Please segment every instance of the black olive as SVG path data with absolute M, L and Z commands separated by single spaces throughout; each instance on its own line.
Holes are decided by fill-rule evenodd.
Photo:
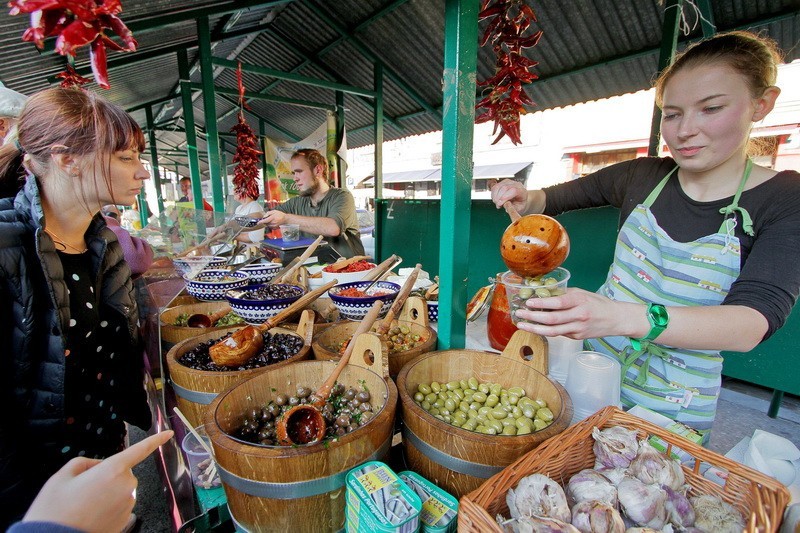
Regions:
M 340 415 L 336 420 L 335 422 L 337 426 L 341 427 L 345 427 L 349 425 L 350 423 L 350 417 L 346 415 Z
M 368 402 L 367 402 L 360 404 L 360 406 L 359 407 L 362 412 L 372 411 L 372 407 L 370 403 Z
M 279 394 L 274 400 L 276 405 L 281 406 L 287 404 L 288 400 L 288 399 L 287 395 L 283 394 Z
M 366 424 L 374 415 L 371 411 L 370 411 L 362 413 L 362 414 L 359 421 L 359 425 L 362 426 Z
M 299 404 L 300 403 L 298 398 L 295 396 L 291 396 L 288 400 L 288 404 L 291 406 L 295 406 Z
M 356 397 L 362 403 L 370 401 L 371 397 L 370 393 L 368 391 L 364 390 L 364 391 L 359 392 Z
M 343 395 L 345 399 L 349 401 L 354 399 L 357 394 L 356 390 L 352 388 L 350 388 L 345 391 L 344 395 Z

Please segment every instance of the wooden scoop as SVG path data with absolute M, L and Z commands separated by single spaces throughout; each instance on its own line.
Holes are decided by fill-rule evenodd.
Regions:
M 381 322 L 376 331 L 379 336 L 384 336 L 389 330 L 394 319 L 399 315 L 408 296 L 411 291 L 421 269 L 421 264 L 418 263 L 407 279 L 403 286 L 394 300 L 392 305 L 384 318 Z
M 385 274 L 393 268 L 394 268 L 402 262 L 402 257 L 393 254 L 379 265 L 365 277 L 365 280 L 372 281 L 377 281 Z
M 520 219 L 521 215 L 513 205 L 509 202 L 504 202 L 503 206 L 507 213 L 510 217 L 512 222 L 514 222 Z
M 187 326 L 195 328 L 210 328 L 220 319 L 232 311 L 231 305 L 227 305 L 210 315 L 199 313 L 191 314 L 187 320 Z
M 314 394 L 312 403 L 295 406 L 287 411 L 277 422 L 276 433 L 278 441 L 281 445 L 306 444 L 317 442 L 324 437 L 326 428 L 325 421 L 320 411 L 325 404 L 337 379 L 348 362 L 355 346 L 355 339 L 360 335 L 369 331 L 379 315 L 382 307 L 382 301 L 376 301 L 358 327 L 350 340 L 344 353 L 333 371 Z
M 263 333 L 281 323 L 289 317 L 309 304 L 338 283 L 338 279 L 332 281 L 304 295 L 288 307 L 259 326 L 247 326 L 234 332 L 232 336 L 211 346 L 208 351 L 211 358 L 218 366 L 236 367 L 243 364 L 257 354 L 263 346 Z
M 314 252 L 324 237 L 321 234 L 299 257 L 294 260 L 292 260 L 285 270 L 276 275 L 271 282 L 272 284 L 279 283 L 283 280 L 291 278 L 294 273 Z

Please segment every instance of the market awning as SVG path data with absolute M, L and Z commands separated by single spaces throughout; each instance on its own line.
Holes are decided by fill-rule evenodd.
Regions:
M 473 179 L 492 179 L 509 178 L 513 177 L 533 164 L 532 162 L 517 162 L 489 165 L 478 165 L 473 168 Z M 383 183 L 397 183 L 441 181 L 441 167 L 420 170 L 399 172 L 384 173 L 383 178 Z M 374 176 L 369 176 L 358 184 L 357 187 L 371 187 L 374 183 Z

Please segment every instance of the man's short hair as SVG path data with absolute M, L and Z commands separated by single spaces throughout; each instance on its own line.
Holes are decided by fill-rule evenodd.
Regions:
M 309 148 L 304 148 L 296 151 L 292 154 L 291 159 L 300 158 L 304 159 L 313 171 L 317 165 L 321 165 L 323 168 L 323 177 L 326 181 L 328 178 L 328 166 L 326 158 L 317 150 Z

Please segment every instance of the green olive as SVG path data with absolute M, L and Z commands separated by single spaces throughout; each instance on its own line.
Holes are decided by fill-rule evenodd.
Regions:
M 547 403 L 543 400 L 538 398 L 534 400 L 534 401 L 538 407 L 547 407 Z
M 421 384 L 419 385 L 418 386 L 418 391 L 423 394 L 426 395 L 430 394 L 432 391 L 430 386 L 426 384 Z
M 439 414 L 443 416 L 449 416 L 451 415 L 451 411 L 448 409 L 444 408 L 440 408 L 440 412 Z
M 489 427 L 493 427 L 498 433 L 503 431 L 503 425 L 500 421 L 496 420 L 489 420 L 487 424 L 485 424 Z
M 459 388 L 454 391 L 453 392 L 456 398 L 460 399 L 458 400 L 463 400 L 465 397 L 465 393 L 463 389 Z
M 527 405 L 523 406 L 522 411 L 523 415 L 529 419 L 531 419 L 535 418 L 536 414 L 536 409 L 530 405 L 525 404 Z
M 468 403 L 464 401 L 463 401 L 459 403 L 458 408 L 461 411 L 465 413 L 465 414 L 469 412 L 470 408 Z
M 478 410 L 482 407 L 484 406 L 477 402 L 475 402 L 474 401 L 470 403 L 470 409 Z
M 430 387 L 433 392 L 438 394 L 441 390 L 441 386 L 437 381 L 436 383 L 435 381 L 430 384 Z
M 518 429 L 520 429 L 524 427 L 529 429 L 529 430 L 533 427 L 533 423 L 532 422 L 529 418 L 524 417 L 520 417 L 515 420 L 515 425 L 516 425 Z
M 477 418 L 479 414 L 477 410 L 470 408 L 467 414 L 470 419 Z
M 428 411 L 430 415 L 436 416 L 440 414 L 438 408 L 432 406 Z
M 503 418 L 505 419 L 500 420 L 501 424 L 505 427 L 511 425 L 515 425 L 515 421 L 514 419 L 510 417 Z
M 496 408 L 491 412 L 494 419 L 500 420 L 505 418 L 509 415 L 508 414 L 504 409 L 500 408 Z
M 425 399 L 425 395 L 421 392 L 418 392 L 414 394 L 414 400 L 419 403 L 420 402 L 421 402 Z
M 504 427 L 502 431 L 502 435 L 512 436 L 517 435 L 518 432 L 516 427 L 513 425 L 508 425 Z
M 448 382 L 446 385 L 447 390 L 451 391 L 456 389 L 459 388 L 459 382 L 457 381 L 450 381 L 452 382 Z
M 456 402 L 452 399 L 447 399 L 444 404 L 447 410 L 451 411 L 451 412 L 456 410 Z
M 480 383 L 478 386 L 478 391 L 483 392 L 481 393 L 487 394 L 490 392 L 490 388 L 488 384 L 484 383 Z
M 465 389 L 469 388 L 469 385 L 467 381 L 468 380 L 463 380 L 459 380 L 459 386 L 461 389 Z
M 491 393 L 499 396 L 501 394 L 502 388 L 500 384 L 495 383 L 490 386 L 490 391 Z
M 517 430 L 517 435 L 522 435 L 529 434 L 531 433 L 531 429 L 527 427 L 518 427 Z
M 490 412 L 491 414 L 492 409 L 486 406 L 485 406 L 478 408 L 478 412 L 480 415 L 487 416 Z
M 543 288 L 537 288 L 536 290 L 535 288 L 535 293 L 536 297 L 540 298 L 544 298 L 552 296 L 551 295 L 551 293 L 549 289 Z
M 543 429 L 549 425 L 549 423 L 542 420 L 538 418 L 537 418 L 533 420 L 533 424 L 536 431 Z
M 447 399 L 449 399 L 445 390 L 441 390 L 437 395 L 437 397 L 443 401 Z
M 470 431 L 475 431 L 477 427 L 478 423 L 477 419 L 472 418 L 474 419 L 467 419 L 461 427 L 463 429 Z
M 482 403 L 486 402 L 487 396 L 485 393 L 481 392 L 477 392 L 473 394 L 473 401 L 477 402 Z
M 533 292 L 534 291 L 530 288 L 526 287 L 520 289 L 517 295 L 519 298 L 527 300 L 528 299 L 532 296 Z
M 554 417 L 552 411 L 546 407 L 538 409 L 536 414 L 536 418 L 540 419 L 546 422 L 551 422 Z
M 445 403 L 443 400 L 439 399 L 437 399 L 433 404 L 433 406 L 439 409 L 443 408 Z
M 485 404 L 486 406 L 491 407 L 495 407 L 499 402 L 499 398 L 497 395 L 493 394 L 489 394 L 486 399 Z
M 514 406 L 510 413 L 514 418 L 518 418 L 522 416 L 523 416 L 523 414 L 522 409 L 518 406 Z
M 521 387 L 511 387 L 507 390 L 509 394 L 515 394 L 520 397 L 525 396 L 525 390 Z
M 468 379 L 468 383 L 469 389 L 473 390 L 477 390 L 479 385 L 478 381 L 475 377 L 471 377 Z
M 431 403 L 435 402 L 438 398 L 438 397 L 435 393 L 431 392 L 431 393 L 426 395 L 424 399 L 430 403 Z
M 420 404 L 423 409 L 427 411 L 429 411 L 431 407 L 431 403 L 426 400 Z

